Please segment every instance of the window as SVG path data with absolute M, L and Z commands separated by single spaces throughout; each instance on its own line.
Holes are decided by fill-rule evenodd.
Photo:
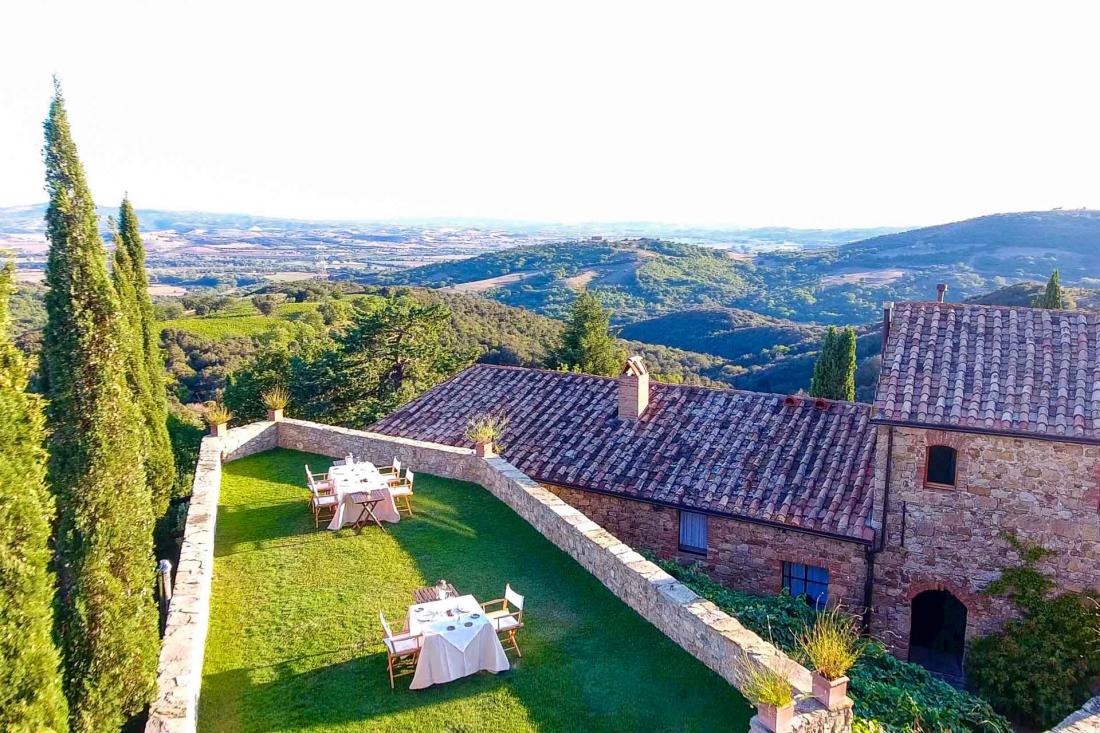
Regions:
M 928 449 L 926 476 L 926 483 L 947 486 L 956 486 L 957 451 L 953 448 L 941 445 L 932 445 Z
M 699 513 L 686 511 L 680 511 L 679 540 L 679 549 L 683 551 L 702 554 L 706 554 L 708 545 L 707 536 L 707 515 Z
M 802 563 L 783 562 L 783 586 L 791 595 L 804 597 L 808 603 L 816 608 L 821 609 L 826 605 L 828 598 L 828 590 L 829 574 L 827 569 Z

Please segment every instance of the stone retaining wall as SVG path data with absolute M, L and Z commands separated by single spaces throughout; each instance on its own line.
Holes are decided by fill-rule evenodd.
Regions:
M 1100 733 L 1100 696 L 1091 699 L 1079 710 L 1069 716 L 1057 726 L 1047 733 Z
M 222 463 L 278 446 L 336 457 L 351 453 L 377 463 L 389 463 L 396 456 L 412 470 L 480 484 L 590 572 L 616 595 L 666 635 L 737 688 L 741 683 L 737 672 L 749 661 L 781 671 L 801 695 L 793 729 L 802 733 L 849 733 L 853 716 L 850 701 L 838 711 L 828 711 L 810 697 L 810 673 L 776 648 L 660 569 L 580 512 L 501 458 L 479 459 L 469 450 L 295 420 L 275 422 L 261 422 L 234 429 L 221 439 L 208 437 L 203 440 L 158 673 L 158 698 L 152 705 L 146 733 L 192 733 L 195 729 L 209 607 L 216 513 Z M 765 730 L 754 717 L 751 731 Z

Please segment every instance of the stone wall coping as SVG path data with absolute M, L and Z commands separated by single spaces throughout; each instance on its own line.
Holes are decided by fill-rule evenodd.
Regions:
M 1086 702 L 1082 708 L 1070 715 L 1047 733 L 1100 733 L 1100 695 Z

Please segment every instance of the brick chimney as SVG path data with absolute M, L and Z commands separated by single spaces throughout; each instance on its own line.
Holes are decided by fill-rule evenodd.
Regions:
M 948 286 L 946 283 L 937 284 L 937 302 L 941 303 L 945 302 L 945 296 Z
M 618 379 L 618 418 L 623 419 L 638 419 L 643 415 L 648 406 L 649 400 L 649 374 L 643 359 L 639 356 L 632 356 L 627 361 Z

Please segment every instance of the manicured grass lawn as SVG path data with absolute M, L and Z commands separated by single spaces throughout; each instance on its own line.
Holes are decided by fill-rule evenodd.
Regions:
M 199 731 L 730 731 L 746 731 L 751 710 L 737 691 L 661 634 L 480 486 L 418 474 L 414 517 L 380 530 L 315 530 L 305 502 L 303 463 L 320 472 L 329 466 L 329 458 L 278 449 L 225 465 L 218 520 L 212 612 L 199 711 Z M 523 659 L 510 655 L 514 668 L 499 675 L 481 674 L 419 692 L 407 689 L 411 677 L 398 678 L 396 691 L 389 688 L 377 611 L 401 625 L 414 589 L 442 578 L 483 601 L 502 596 L 506 581 L 527 597 L 526 626 L 520 633 Z

